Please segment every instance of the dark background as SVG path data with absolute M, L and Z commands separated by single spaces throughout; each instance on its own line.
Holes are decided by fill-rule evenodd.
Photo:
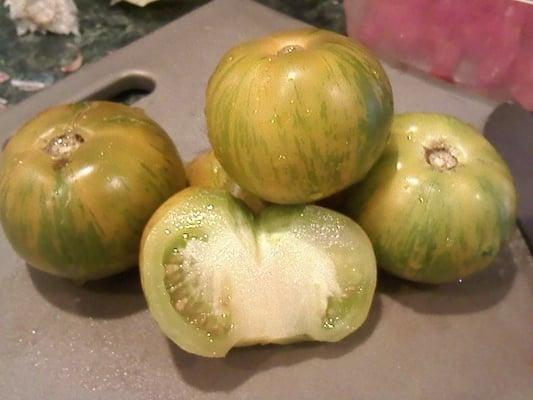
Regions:
M 208 0 L 160 0 L 142 8 L 123 2 L 110 7 L 110 0 L 75 0 L 79 12 L 80 36 L 33 33 L 17 37 L 14 22 L 8 18 L 8 9 L 0 4 L 0 70 L 8 74 L 13 78 L 27 80 L 36 80 L 49 85 L 65 76 L 60 67 L 69 63 L 81 52 L 83 56 L 83 63 L 86 64 L 101 58 L 114 50 L 124 46 L 208 2 Z M 342 0 L 259 0 L 259 2 L 312 24 L 341 32 L 345 30 L 345 24 Z M 11 106 L 33 94 L 18 89 L 7 82 L 0 84 L 0 98 L 6 99 Z

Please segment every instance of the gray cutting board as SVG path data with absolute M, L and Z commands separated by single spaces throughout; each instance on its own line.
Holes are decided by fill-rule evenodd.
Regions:
M 340 343 L 257 347 L 234 350 L 226 359 L 203 359 L 185 353 L 164 338 L 147 312 L 136 271 L 82 288 L 27 268 L 12 250 L 2 233 L 0 240 L 0 399 L 227 399 L 533 399 L 533 261 L 518 230 L 511 242 L 489 270 L 464 283 L 435 288 L 411 285 L 383 275 L 369 318 L 360 330 Z M 203 115 L 204 87 L 221 54 L 238 42 L 282 29 L 300 27 L 302 23 L 278 14 L 255 3 L 242 0 L 217 0 L 135 43 L 82 70 L 0 115 L 1 141 L 36 112 L 53 104 L 89 98 L 103 98 L 131 86 L 151 87 L 155 83 L 155 90 L 139 102 L 173 137 L 185 161 L 208 146 Z M 388 71 L 395 89 L 396 111 L 418 110 L 449 112 L 481 127 L 495 105 L 390 67 Z

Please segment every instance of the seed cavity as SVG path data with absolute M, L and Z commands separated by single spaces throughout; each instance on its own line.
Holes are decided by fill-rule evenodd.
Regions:
M 363 296 L 365 291 L 362 285 L 351 284 L 344 287 L 339 296 L 335 296 L 329 297 L 327 307 L 322 320 L 322 326 L 326 329 L 333 329 L 339 322 L 344 323 L 342 319 L 343 315 L 350 309 L 349 303 L 356 297 Z
M 335 326 L 335 319 L 333 318 L 328 318 L 323 321 L 323 327 L 327 329 L 333 329 Z
M 213 306 L 214 301 L 211 295 L 212 291 L 206 290 L 206 286 L 201 284 L 201 278 L 197 271 L 197 260 L 190 256 L 185 257 L 182 250 L 174 248 L 168 253 L 164 263 L 165 275 L 164 281 L 166 290 L 170 298 L 170 303 L 175 310 L 184 317 L 186 321 L 196 329 L 206 332 L 206 337 L 212 341 L 217 337 L 227 334 L 232 328 L 231 315 L 229 307 L 229 287 L 225 287 L 221 297 L 226 301 L 218 302 L 217 307 Z
M 356 287 L 352 285 L 353 286 L 348 286 L 343 289 L 343 291 L 342 298 L 345 299 L 349 298 L 357 292 L 357 288 Z

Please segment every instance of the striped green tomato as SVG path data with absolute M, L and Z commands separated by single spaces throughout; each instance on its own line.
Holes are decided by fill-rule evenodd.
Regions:
M 93 102 L 54 107 L 40 114 L 23 126 L 10 140 L 0 155 L 0 220 L 6 235 L 16 252 L 28 263 L 38 269 L 82 283 L 114 274 L 136 265 L 142 230 L 153 212 L 170 196 L 185 186 L 185 174 L 179 157 L 171 140 L 163 130 L 140 109 L 107 102 Z
M 438 114 L 413 113 L 395 116 L 392 128 L 392 135 L 383 155 L 369 173 L 365 180 L 349 190 L 346 210 L 366 231 L 374 246 L 379 266 L 396 275 L 414 281 L 437 284 L 461 279 L 485 268 L 492 262 L 509 236 L 515 224 L 516 196 L 513 180 L 505 163 L 488 141 L 472 127 L 452 117 Z
M 234 346 L 314 340 L 331 342 L 340 340 L 358 328 L 367 317 L 376 285 L 376 263 L 371 244 L 363 230 L 347 216 L 313 205 L 267 206 L 258 217 L 240 201 L 225 191 L 195 187 L 189 187 L 173 196 L 158 209 L 145 228 L 141 246 L 140 265 L 142 286 L 152 315 L 167 336 L 186 351 L 208 357 L 222 357 Z
M 345 37 L 332 32 L 316 29 L 306 29 L 281 33 L 239 45 L 225 55 L 212 75 L 207 89 L 206 110 L 209 137 L 216 156 L 229 175 L 243 188 L 270 202 L 286 204 L 310 202 L 324 198 L 345 188 L 364 177 L 381 153 L 387 141 L 393 110 L 391 86 L 385 72 L 377 59 L 360 45 Z
M 215 189 L 222 189 L 228 191 L 234 196 L 242 200 L 255 212 L 259 212 L 267 205 L 261 199 L 241 188 L 226 172 L 216 158 L 212 150 L 199 155 L 191 162 L 186 166 L 185 170 L 188 183 L 192 186 L 196 186 Z

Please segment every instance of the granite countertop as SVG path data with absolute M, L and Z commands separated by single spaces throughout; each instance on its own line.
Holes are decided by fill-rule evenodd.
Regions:
M 17 79 L 40 81 L 49 86 L 67 74 L 61 71 L 61 66 L 69 63 L 81 52 L 84 64 L 100 59 L 110 52 L 126 45 L 173 20 L 208 2 L 208 0 L 161 0 L 142 8 L 126 3 L 120 3 L 112 7 L 109 0 L 75 0 L 79 10 L 80 36 L 33 33 L 18 37 L 15 30 L 15 25 L 8 17 L 8 8 L 0 6 L 0 70 Z M 259 2 L 312 24 L 341 32 L 345 29 L 342 0 L 258 0 Z M 30 96 L 32 92 L 23 91 L 6 82 L 0 85 L 0 98 L 7 100 L 9 107 Z

